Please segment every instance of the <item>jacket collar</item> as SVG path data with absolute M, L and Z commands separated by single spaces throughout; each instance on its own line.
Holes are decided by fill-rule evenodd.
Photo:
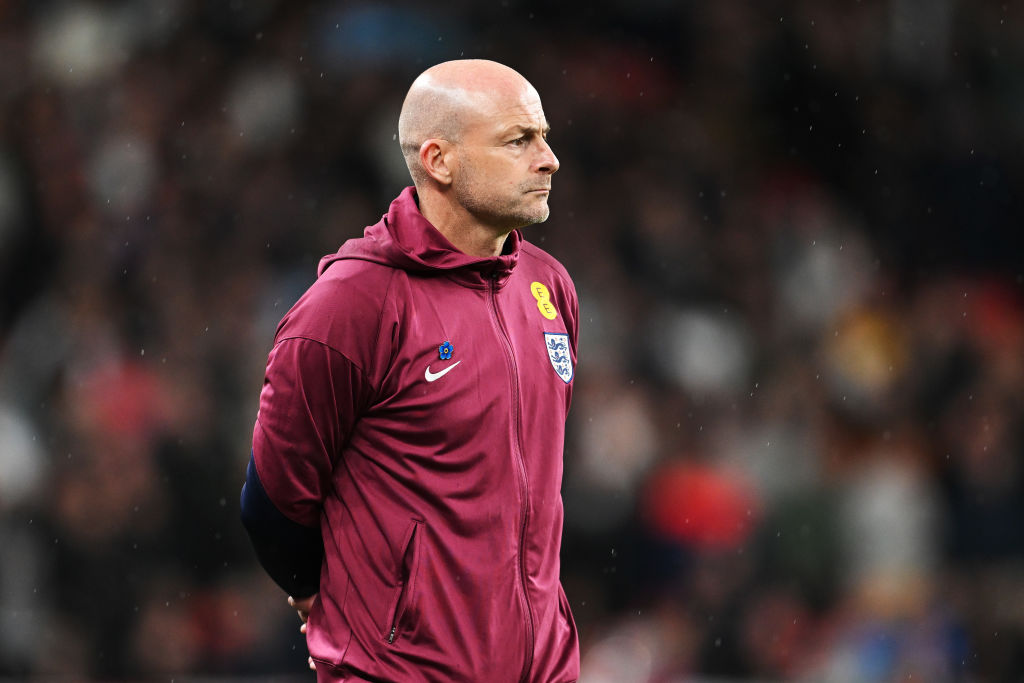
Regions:
M 391 203 L 388 211 L 378 223 L 365 229 L 364 237 L 347 241 L 337 253 L 324 257 L 318 270 L 321 275 L 332 262 L 344 259 L 360 259 L 380 263 L 412 272 L 443 275 L 463 285 L 473 287 L 487 287 L 493 282 L 502 287 L 518 262 L 523 239 L 519 230 L 511 231 L 505 242 L 503 253 L 495 257 L 474 257 L 461 252 L 420 213 L 414 186 L 408 187 Z
M 464 284 L 475 286 L 486 286 L 494 279 L 500 286 L 507 279 L 518 262 L 522 237 L 518 229 L 508 235 L 501 255 L 494 257 L 479 257 L 467 255 L 459 250 L 421 214 L 419 207 L 415 187 L 407 187 L 390 205 L 388 213 L 383 220 L 396 246 L 410 261 L 420 267 L 410 269 L 444 271 L 447 276 Z

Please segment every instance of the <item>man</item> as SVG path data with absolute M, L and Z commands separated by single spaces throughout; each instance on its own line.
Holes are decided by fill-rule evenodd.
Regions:
M 379 222 L 320 262 L 318 279 L 281 321 L 269 357 L 242 500 L 243 518 L 264 568 L 288 592 L 302 619 L 317 680 L 533 682 L 560 683 L 578 679 L 579 659 L 576 628 L 559 581 L 562 446 L 576 360 L 578 300 L 567 272 L 551 256 L 523 240 L 518 228 L 547 220 L 551 179 L 559 164 L 546 140 L 548 127 L 537 91 L 516 71 L 491 61 L 459 60 L 431 67 L 413 82 L 399 117 L 399 140 L 415 185 L 402 192 Z

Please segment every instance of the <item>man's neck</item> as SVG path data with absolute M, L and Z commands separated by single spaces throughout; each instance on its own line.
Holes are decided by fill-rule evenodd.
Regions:
M 418 203 L 421 214 L 461 252 L 471 256 L 486 258 L 500 255 L 509 233 L 487 227 L 474 220 L 467 212 L 455 210 L 449 202 L 432 192 L 418 193 Z

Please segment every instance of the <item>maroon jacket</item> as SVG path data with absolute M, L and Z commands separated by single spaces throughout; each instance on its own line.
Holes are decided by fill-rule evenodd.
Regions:
M 568 274 L 558 261 L 512 232 L 501 257 L 473 258 L 458 251 L 419 213 L 413 188 L 405 189 L 381 221 L 321 261 L 318 279 L 281 321 L 269 359 L 253 443 L 255 465 L 271 502 L 293 522 L 321 528 L 325 552 L 318 599 L 309 620 L 307 641 L 321 681 L 367 677 L 386 681 L 565 682 L 579 678 L 577 631 L 558 577 L 563 512 L 560 494 L 564 427 L 570 402 L 577 347 L 577 298 Z

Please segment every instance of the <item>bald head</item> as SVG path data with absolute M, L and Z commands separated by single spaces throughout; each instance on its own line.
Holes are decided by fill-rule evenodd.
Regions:
M 409 170 L 416 185 L 420 186 L 428 178 L 419 157 L 420 148 L 427 139 L 437 138 L 457 143 L 461 141 L 467 129 L 500 112 L 503 102 L 521 98 L 525 91 L 530 91 L 536 97 L 533 87 L 516 71 L 502 64 L 487 60 L 455 60 L 436 65 L 423 72 L 413 83 L 404 101 L 399 120 L 399 142 Z

